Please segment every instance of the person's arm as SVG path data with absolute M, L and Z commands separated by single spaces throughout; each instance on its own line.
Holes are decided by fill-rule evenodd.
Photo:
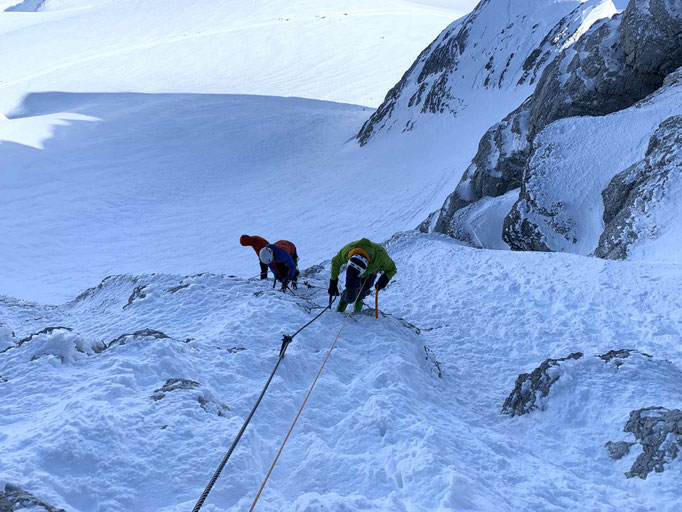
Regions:
M 296 269 L 296 264 L 291 256 L 288 252 L 282 250 L 282 257 L 281 261 L 288 267 L 289 271 L 286 277 L 290 280 L 292 279 L 296 273 L 297 267 Z
M 259 261 L 261 273 L 260 275 L 260 279 L 267 279 L 268 267 L 268 265 L 264 263 Z
M 387 278 L 389 280 L 393 278 L 397 272 L 397 268 L 394 261 L 390 257 L 382 246 L 381 251 L 378 251 L 379 258 L 379 265 L 384 274 Z
M 346 263 L 348 254 L 351 249 L 350 244 L 346 244 L 332 259 L 331 272 L 331 280 L 337 280 L 339 275 L 341 266 Z

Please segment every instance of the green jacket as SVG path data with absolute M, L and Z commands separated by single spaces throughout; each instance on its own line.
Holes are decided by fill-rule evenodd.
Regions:
M 350 251 L 357 248 L 364 250 L 369 257 L 369 261 L 367 271 L 359 277 L 365 277 L 370 274 L 376 273 L 381 270 L 389 280 L 393 278 L 397 271 L 395 263 L 388 255 L 384 247 L 365 238 L 352 242 L 344 246 L 332 260 L 331 275 L 331 279 L 338 279 L 341 266 L 348 261 Z

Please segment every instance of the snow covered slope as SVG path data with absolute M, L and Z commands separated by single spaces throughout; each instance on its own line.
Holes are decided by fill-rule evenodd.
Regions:
M 682 105 L 682 70 L 670 76 L 668 83 L 647 99 L 627 109 L 602 117 L 577 117 L 560 120 L 550 125 L 534 139 L 534 155 L 530 160 L 522 193 L 510 216 L 516 219 L 512 228 L 516 234 L 521 230 L 520 223 L 536 226 L 522 235 L 528 240 L 536 239 L 550 250 L 588 254 L 597 248 L 604 226 L 603 218 L 604 206 L 601 195 L 616 174 L 643 159 L 651 136 L 662 122 L 679 113 Z M 658 257 L 670 261 L 682 261 L 679 245 L 675 244 L 661 250 Z M 674 218 L 679 215 L 678 199 L 671 198 L 673 202 L 666 215 Z M 678 160 L 678 170 L 672 161 L 668 172 L 676 175 L 680 172 Z M 666 231 L 666 223 L 662 222 L 655 229 Z
M 455 185 L 445 172 L 447 155 L 430 155 L 424 167 L 423 141 L 414 141 L 399 150 L 384 146 L 360 153 L 352 138 L 372 110 L 354 105 L 315 101 L 321 99 L 374 106 L 424 46 L 471 3 L 455 3 L 456 8 L 389 0 L 373 2 L 244 2 L 224 0 L 194 7 L 183 1 L 110 2 L 45 2 L 39 12 L 0 12 L 0 41 L 0 110 L 11 118 L 0 123 L 0 291 L 15 296 L 55 303 L 73 298 L 81 289 L 111 273 L 191 273 L 210 271 L 254 275 L 254 263 L 236 241 L 245 231 L 275 239 L 289 238 L 299 245 L 303 264 L 315 264 L 349 239 L 363 237 L 370 226 L 376 239 L 386 239 L 398 229 L 410 229 L 442 202 L 441 192 Z M 386 182 L 395 185 L 387 198 Z M 312 99 L 282 98 L 291 95 Z
M 660 139 L 653 133 L 660 124 L 681 110 L 682 100 L 677 93 L 682 52 L 678 37 L 682 30 L 682 8 L 665 1 L 631 0 L 624 13 L 600 20 L 545 68 L 532 95 L 501 121 L 492 125 L 481 139 L 476 153 L 458 185 L 442 206 L 421 225 L 421 230 L 442 232 L 481 247 L 570 252 L 589 255 L 596 250 L 600 237 L 612 239 L 614 247 L 600 247 L 596 255 L 621 258 L 630 255 L 625 247 L 638 238 L 641 246 L 669 231 L 671 240 L 675 238 L 671 220 L 678 215 L 679 208 L 673 194 L 668 193 L 665 202 L 657 202 L 658 193 L 642 193 L 631 199 L 642 212 L 655 208 L 661 224 L 629 222 L 630 227 L 624 229 L 622 217 L 614 226 L 606 227 L 626 199 L 620 196 L 631 191 L 625 187 L 617 193 L 605 190 L 612 178 L 643 158 L 646 143 Z M 678 262 L 682 256 L 676 244 L 657 243 L 656 251 L 639 251 L 655 259 Z M 676 174 L 676 159 L 666 157 L 659 161 L 656 172 L 666 180 Z M 676 124 L 668 122 L 670 134 L 664 138 L 676 137 Z M 612 201 L 605 212 L 602 195 Z M 627 231 L 626 238 L 615 241 L 623 229 Z M 510 201 L 515 194 L 519 197 L 511 208 Z
M 682 472 L 681 459 L 668 460 L 645 480 L 625 477 L 642 448 L 623 431 L 631 411 L 655 406 L 680 409 L 682 315 L 675 304 L 682 290 L 682 273 L 674 266 L 611 262 L 559 254 L 536 254 L 473 250 L 441 235 L 404 234 L 387 245 L 400 271 L 379 302 L 386 315 L 375 321 L 372 312 L 352 315 L 258 504 L 257 510 L 379 510 L 384 511 L 491 510 L 629 510 L 634 502 L 640 511 L 677 511 L 682 504 L 677 485 Z M 210 274 L 184 277 L 167 275 L 115 276 L 57 308 L 5 298 L 0 302 L 0 393 L 1 478 L 66 511 L 189 511 L 252 405 L 276 359 L 282 335 L 302 325 L 326 303 L 325 290 L 299 288 L 297 297 L 272 290 L 268 283 Z M 293 341 L 265 398 L 204 508 L 210 512 L 247 509 L 343 318 L 327 312 Z M 579 351 L 585 356 L 559 365 L 552 375 L 559 375 L 538 409 L 513 419 L 500 411 L 520 372 L 531 371 L 547 358 L 560 358 Z M 612 461 L 606 442 L 634 443 L 625 459 Z M 594 356 L 627 347 L 654 356 L 622 355 L 601 359 Z M 313 270 L 305 278 L 323 287 L 329 271 L 328 261 L 324 271 Z

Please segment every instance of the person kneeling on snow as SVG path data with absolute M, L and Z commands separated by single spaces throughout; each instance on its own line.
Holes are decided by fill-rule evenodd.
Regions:
M 282 290 L 285 290 L 290 281 L 293 288 L 297 287 L 297 279 L 299 272 L 297 267 L 298 261 L 297 249 L 292 242 L 285 240 L 280 240 L 272 244 L 263 238 L 258 236 L 241 235 L 239 243 L 243 246 L 251 246 L 258 255 L 261 270 L 260 279 L 266 279 L 268 267 L 272 270 L 276 280 L 282 282 Z
M 362 308 L 363 300 L 370 292 L 379 271 L 383 272 L 375 287 L 377 291 L 383 289 L 397 272 L 395 263 L 388 255 L 383 246 L 364 238 L 357 241 L 352 242 L 343 247 L 332 260 L 331 277 L 328 292 L 330 296 L 339 296 L 338 278 L 342 264 L 347 262 L 346 279 L 346 288 L 341 295 L 340 301 L 336 310 L 343 313 L 350 302 L 354 302 L 354 311 L 359 312 Z

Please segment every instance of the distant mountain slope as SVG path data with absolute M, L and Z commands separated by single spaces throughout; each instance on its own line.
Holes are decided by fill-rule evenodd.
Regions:
M 375 106 L 423 48 L 449 23 L 469 10 L 471 0 L 457 0 L 448 8 L 431 6 L 404 0 L 376 0 L 369 4 L 361 0 L 300 2 L 280 0 L 218 0 L 195 4 L 181 0 L 46 0 L 37 12 L 0 12 L 0 67 L 3 71 L 0 83 L 0 114 L 15 108 L 25 93 L 56 91 L 79 92 L 216 93 L 294 96 Z M 29 2 L 0 0 L 0 7 L 20 4 L 29 9 Z
M 388 93 L 383 103 L 364 125 L 358 135 L 359 143 L 366 144 L 373 138 L 391 131 L 409 131 L 423 124 L 433 123 L 432 117 L 443 117 L 442 128 L 447 130 L 455 123 L 454 119 L 469 109 L 484 117 L 488 109 L 495 111 L 506 107 L 508 112 L 514 109 L 534 88 L 537 79 L 544 68 L 559 52 L 572 43 L 597 19 L 610 16 L 617 11 L 610 0 L 591 0 L 584 2 L 570 0 L 511 2 L 500 0 L 482 0 L 472 13 L 450 25 L 430 46 L 425 49 L 400 80 Z M 458 135 L 455 131 L 451 136 L 456 149 Z

